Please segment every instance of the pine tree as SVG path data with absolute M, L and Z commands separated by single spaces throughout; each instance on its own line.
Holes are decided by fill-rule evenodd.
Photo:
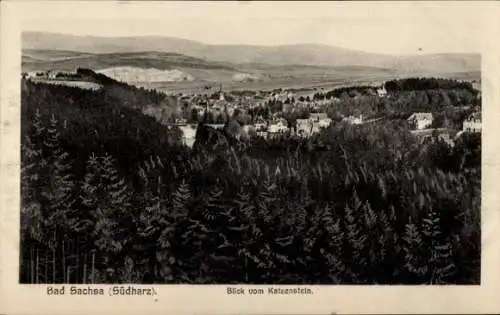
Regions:
M 173 195 L 172 202 L 173 207 L 172 218 L 175 220 L 186 216 L 188 209 L 188 204 L 192 197 L 191 191 L 189 185 L 183 180 L 176 190 Z
M 341 230 L 340 219 L 335 220 L 333 216 L 332 209 L 328 204 L 323 210 L 322 221 L 323 226 L 326 231 L 327 249 L 323 249 L 323 253 L 326 257 L 328 268 L 328 277 L 332 284 L 339 284 L 343 282 L 346 274 L 351 272 L 346 270 L 347 266 L 343 260 L 345 256 L 344 243 L 345 233 Z
M 430 277 L 429 281 L 431 284 L 438 283 L 444 283 L 453 276 L 456 271 L 456 267 L 453 261 L 453 256 L 452 245 L 448 238 L 443 239 L 440 230 L 440 221 L 436 212 L 431 208 L 428 212 L 427 216 L 422 220 L 422 233 L 424 237 L 423 240 L 428 251 L 428 261 Z
M 159 196 L 153 193 L 148 189 L 145 193 L 141 201 L 139 214 L 136 221 L 137 237 L 135 249 L 139 252 L 137 256 L 144 258 L 142 259 L 138 258 L 135 265 L 143 269 L 144 278 L 141 280 L 150 283 L 159 280 L 158 269 L 159 266 L 157 256 L 158 249 L 157 242 L 162 232 L 163 227 L 161 223 L 164 221 L 163 216 L 166 215 L 164 208 L 164 204 Z
M 403 237 L 404 267 L 408 274 L 408 279 L 406 279 L 405 283 L 419 284 L 425 282 L 425 277 L 428 272 L 428 268 L 427 260 L 425 256 L 425 245 L 422 239 L 422 235 L 417 225 L 411 221 L 405 225 L 405 236 Z
M 132 229 L 133 220 L 132 217 L 131 198 L 131 194 L 123 178 L 120 177 L 114 165 L 113 158 L 107 154 L 99 158 L 94 156 L 90 157 L 87 166 L 87 170 L 82 188 L 82 204 L 85 205 L 93 223 L 92 234 L 95 246 L 104 263 L 108 268 L 110 280 L 114 278 L 119 268 L 123 266 L 124 262 L 120 255 L 124 248 L 128 246 L 130 241 L 131 235 L 135 235 Z M 103 282 L 107 279 L 99 279 Z
M 219 213 L 219 224 L 209 227 L 214 233 L 214 238 L 217 248 L 211 252 L 207 258 L 207 262 L 213 272 L 213 276 L 220 281 L 232 283 L 248 282 L 247 258 L 239 254 L 240 249 L 248 247 L 250 239 L 247 238 L 248 219 L 245 215 L 246 208 L 249 205 L 246 199 L 247 195 L 240 191 L 240 198 L 230 203 L 220 200 L 216 203 L 211 202 L 211 207 L 215 206 L 215 210 Z
M 21 225 L 21 255 L 22 259 L 20 267 L 20 282 L 38 283 L 41 279 L 39 269 L 40 268 L 39 261 L 40 254 L 46 253 L 49 244 L 49 240 L 47 236 L 46 219 L 43 207 L 44 202 L 41 194 L 45 184 L 44 177 L 44 169 L 47 165 L 42 153 L 45 127 L 40 111 L 37 109 L 31 119 L 28 123 L 27 132 L 21 142 L 21 209 L 20 213 Z M 49 282 L 48 274 L 43 274 L 43 282 Z M 47 268 L 47 261 L 45 265 Z
M 269 224 L 273 221 L 273 216 L 274 204 L 277 200 L 274 195 L 276 189 L 276 185 L 269 180 L 266 179 L 254 200 L 254 205 L 256 210 L 256 214 L 263 223 L 264 224 Z M 266 178 L 270 178 L 267 175 Z
M 42 166 L 47 165 L 42 155 L 44 126 L 40 112 L 37 109 L 32 118 L 28 133 L 25 137 L 21 144 L 21 221 L 22 235 L 29 237 L 30 233 L 32 238 L 41 243 L 44 239 L 42 226 L 43 222 L 40 195 L 44 182 L 41 171 Z
M 240 246 L 237 251 L 237 255 L 243 267 L 241 276 L 243 283 L 249 283 L 252 281 L 251 272 L 251 261 L 254 261 L 254 255 L 250 253 L 252 247 L 262 234 L 255 221 L 255 208 L 252 202 L 250 195 L 246 190 L 246 187 L 242 186 L 238 192 L 235 202 L 234 222 L 240 224 L 235 224 L 235 233 L 240 233 Z
M 381 280 L 378 282 L 392 282 L 395 276 L 396 277 L 399 270 L 398 265 L 397 258 L 400 250 L 396 233 L 386 212 L 383 209 L 379 214 L 379 218 L 380 218 L 378 226 L 376 239 L 378 248 L 378 254 L 379 258 L 378 269 L 376 272 L 377 278 Z
M 171 195 L 171 199 L 168 201 L 172 205 L 160 205 L 159 230 L 159 235 L 156 243 L 157 253 L 156 257 L 160 268 L 159 275 L 166 283 L 177 281 L 182 277 L 187 277 L 179 274 L 182 266 L 189 267 L 190 250 L 189 248 L 193 231 L 187 231 L 178 229 L 178 227 L 186 227 L 192 195 L 189 185 L 183 180 Z M 180 255 L 179 248 L 184 248 L 186 257 Z
M 46 245 L 46 232 L 43 225 L 44 219 L 39 198 L 38 187 L 41 187 L 40 177 L 39 173 L 40 169 L 41 150 L 32 143 L 30 137 L 26 135 L 26 139 L 21 148 L 22 161 L 21 168 L 21 207 L 20 211 L 21 229 L 20 233 L 21 239 L 21 254 L 23 255 L 29 250 L 31 254 L 29 260 L 22 259 L 20 269 L 20 282 L 28 282 L 28 277 L 30 283 L 38 283 L 39 277 L 37 270 L 33 271 L 39 266 L 33 267 L 34 262 L 33 251 L 39 252 L 40 249 L 45 249 Z
M 48 240 L 48 245 L 52 252 L 53 260 L 52 277 L 53 281 L 64 282 L 66 279 L 66 255 L 65 250 L 70 232 L 67 223 L 69 218 L 74 211 L 74 205 L 76 200 L 75 193 L 75 184 L 71 172 L 72 167 L 68 153 L 64 152 L 60 143 L 60 135 L 56 118 L 52 116 L 46 129 L 43 141 L 43 149 L 44 163 L 41 171 L 42 175 L 43 185 L 42 191 L 40 195 L 41 203 L 41 209 L 44 220 L 43 228 Z M 62 264 L 56 267 L 57 260 Z M 56 274 L 57 269 L 62 272 Z
M 45 126 L 42 115 L 39 109 L 37 107 L 35 111 L 31 120 L 31 126 L 30 130 L 28 134 L 32 141 L 35 145 L 39 145 L 41 147 L 43 141 L 45 130 Z
M 344 215 L 344 223 L 346 230 L 347 244 L 350 250 L 348 255 L 349 259 L 349 267 L 353 270 L 354 274 L 352 275 L 354 281 L 358 280 L 357 278 L 363 273 L 368 263 L 365 251 L 367 243 L 367 237 L 360 221 L 359 217 L 362 210 L 362 203 L 358 196 L 356 191 L 353 192 L 351 205 L 347 204 L 346 203 Z M 364 279 L 358 279 L 361 281 Z
M 364 219 L 366 235 L 367 236 L 366 243 L 367 266 L 365 271 L 367 276 L 373 279 L 370 281 L 375 281 L 378 266 L 381 262 L 380 249 L 378 240 L 381 236 L 379 229 L 377 228 L 380 224 L 378 215 L 372 208 L 369 202 L 370 201 L 366 201 L 362 208 Z
M 42 226 L 43 220 L 42 214 L 39 201 L 37 197 L 37 188 L 40 187 L 40 177 L 39 172 L 41 156 L 41 149 L 36 147 L 28 135 L 21 149 L 23 158 L 21 169 L 21 221 L 22 235 L 27 238 L 30 238 L 39 242 L 43 242 L 44 238 Z

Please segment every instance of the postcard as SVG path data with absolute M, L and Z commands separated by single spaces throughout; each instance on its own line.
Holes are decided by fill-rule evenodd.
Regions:
M 424 313 L 494 313 L 500 311 L 500 203 L 498 185 L 500 174 L 500 143 L 497 137 L 500 119 L 500 6 L 497 2 L 448 1 L 389 2 L 145 1 L 4 1 L 1 13 L 1 201 L 0 310 L 1 314 L 297 314 Z

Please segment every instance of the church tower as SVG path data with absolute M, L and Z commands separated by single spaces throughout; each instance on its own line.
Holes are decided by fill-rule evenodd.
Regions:
M 219 96 L 220 94 L 219 100 L 221 101 L 225 101 L 224 93 L 222 91 L 222 84 L 220 85 Z

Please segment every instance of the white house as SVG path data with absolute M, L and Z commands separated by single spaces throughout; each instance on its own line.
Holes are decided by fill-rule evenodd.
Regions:
M 310 119 L 315 122 L 318 122 L 323 119 L 328 119 L 328 117 L 326 113 L 311 113 L 310 115 Z
M 210 127 L 217 130 L 222 130 L 224 128 L 225 124 L 206 124 L 206 126 Z
M 416 129 L 424 129 L 428 128 L 432 125 L 433 121 L 433 117 L 432 113 L 413 113 L 407 120 L 411 127 L 411 128 Z
M 463 123 L 463 129 L 461 129 L 465 132 L 481 132 L 481 114 L 482 113 L 478 112 L 469 116 Z
M 481 82 L 479 81 L 473 80 L 472 83 L 473 90 L 474 89 L 477 91 L 481 91 Z
M 332 122 L 332 119 L 328 118 L 324 119 L 323 119 L 318 122 L 318 126 L 321 128 L 325 128 L 329 127 Z
M 187 123 L 187 120 L 184 118 L 176 118 L 175 121 L 176 124 L 182 125 Z
M 189 147 L 192 147 L 195 141 L 197 126 L 195 125 L 182 125 L 184 126 L 179 126 L 179 128 L 182 132 L 182 143 Z
M 57 77 L 57 72 L 52 70 L 48 70 L 50 71 L 47 71 L 47 77 L 50 79 L 56 79 Z
M 351 115 L 347 117 L 344 117 L 342 121 L 346 122 L 350 124 L 356 125 L 363 124 L 364 120 L 363 121 L 363 116 L 362 114 L 358 117 Z
M 326 128 L 332 123 L 332 119 L 329 118 L 326 113 L 314 113 L 310 114 L 310 119 L 312 120 L 313 124 L 318 126 L 320 128 Z
M 266 129 L 267 127 L 267 122 L 260 116 L 259 116 L 256 121 L 254 125 L 257 131 L 262 131 Z
M 309 119 L 306 119 L 310 122 L 309 123 L 305 122 L 300 122 L 300 120 L 297 120 L 298 124 L 297 122 L 298 127 L 301 123 L 302 124 L 299 129 L 305 130 L 309 130 L 308 133 L 312 133 L 319 132 L 321 128 L 325 128 L 329 126 L 331 124 L 332 120 L 328 117 L 326 113 L 311 113 Z
M 309 136 L 312 132 L 312 123 L 310 119 L 297 119 L 296 122 L 296 134 L 300 136 Z
M 233 116 L 235 109 L 233 106 L 228 106 L 224 109 L 227 110 L 227 114 L 230 116 Z
M 385 88 L 385 86 L 384 84 L 381 88 L 377 89 L 377 93 L 379 97 L 385 97 L 387 94 L 387 92 Z
M 27 78 L 33 78 L 37 76 L 37 72 L 35 71 L 30 71 L 32 72 L 27 72 L 26 74 Z
M 280 120 L 276 121 L 278 122 L 274 122 L 268 125 L 268 133 L 279 133 L 286 132 L 288 129 L 286 121 Z
M 242 128 L 243 132 L 247 135 L 251 135 L 256 134 L 257 130 L 256 129 L 253 125 L 244 125 Z
M 318 122 L 314 122 L 313 120 L 309 118 L 310 119 L 297 119 L 296 122 L 296 134 L 300 136 L 307 137 L 311 136 L 312 134 L 320 132 L 320 125 Z

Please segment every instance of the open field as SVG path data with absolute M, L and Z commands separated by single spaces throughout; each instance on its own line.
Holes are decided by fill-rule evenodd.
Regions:
M 58 85 L 62 85 L 74 87 L 78 87 L 82 89 L 93 89 L 93 90 L 101 88 L 99 84 L 91 82 L 84 81 L 64 80 L 56 80 L 42 79 L 38 79 L 34 78 L 36 79 L 31 79 L 35 82 L 50 84 Z
M 366 74 L 352 75 L 347 74 L 342 76 L 328 75 L 322 77 L 282 78 L 271 79 L 259 81 L 239 82 L 224 82 L 222 88 L 227 91 L 234 90 L 271 90 L 280 88 L 285 89 L 299 89 L 305 92 L 313 92 L 319 89 L 328 89 L 356 85 L 380 85 L 385 81 L 397 78 L 411 77 L 411 75 L 379 74 L 374 74 L 364 73 Z M 168 93 L 181 93 L 188 94 L 207 93 L 206 86 L 210 86 L 213 90 L 219 88 L 218 82 L 206 82 L 194 81 L 192 82 L 136 82 L 135 85 L 147 88 L 154 89 Z M 439 77 L 454 78 L 462 80 L 479 80 L 481 75 L 474 73 L 460 73 L 456 74 L 444 74 Z
M 327 78 L 324 80 L 306 80 L 295 78 L 291 79 L 282 79 L 252 82 L 231 82 L 223 85 L 223 90 L 270 90 L 282 88 L 283 89 L 303 89 L 311 91 L 322 88 L 326 89 L 335 87 L 339 87 L 353 84 L 357 82 L 362 83 L 375 83 L 371 80 L 366 80 L 362 81 L 356 80 L 346 80 L 346 78 Z M 175 83 L 163 82 L 155 84 L 150 84 L 145 82 L 136 84 L 143 87 L 155 89 L 169 93 L 180 93 L 189 94 L 206 93 L 204 86 L 212 84 L 209 82 L 199 83 L 201 82 Z M 384 78 L 379 78 L 381 84 L 384 80 Z M 216 83 L 213 88 L 219 88 Z M 393 77 L 386 77 L 389 79 Z

